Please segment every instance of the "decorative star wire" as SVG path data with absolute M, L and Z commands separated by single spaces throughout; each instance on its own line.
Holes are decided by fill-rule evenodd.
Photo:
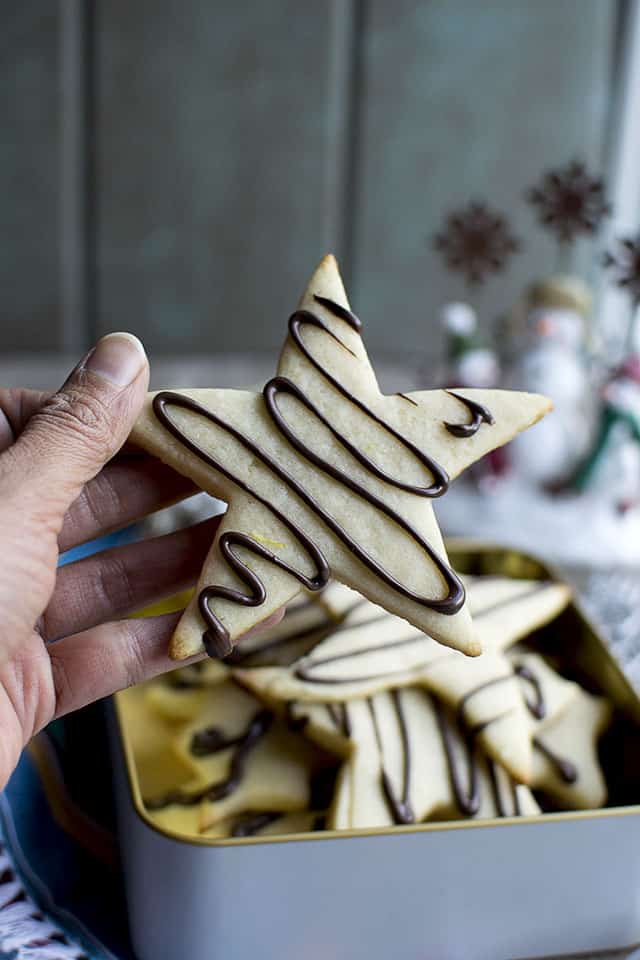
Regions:
M 640 234 L 634 238 L 624 238 L 617 241 L 614 249 L 605 253 L 603 259 L 604 268 L 610 269 L 617 285 L 628 292 L 635 308 L 640 305 Z
M 481 285 L 490 273 L 497 273 L 505 267 L 510 257 L 520 249 L 519 240 L 513 235 L 506 218 L 483 203 L 471 202 L 467 207 L 454 211 L 447 215 L 443 227 L 434 237 L 433 245 L 442 255 L 449 269 L 463 274 L 470 285 Z
M 276 377 L 259 393 L 241 390 L 181 390 L 148 395 L 131 440 L 194 481 L 202 489 L 229 504 L 204 565 L 196 591 L 174 633 L 169 652 L 178 660 L 206 650 L 213 655 L 228 655 L 238 638 L 292 600 L 304 586 L 313 590 L 323 586 L 329 574 L 444 643 L 471 654 L 480 652 L 459 580 L 451 570 L 431 503 L 463 469 L 540 419 L 551 407 L 547 398 L 508 391 L 425 391 L 385 397 L 380 391 L 362 340 L 359 321 L 351 314 L 335 258 L 327 256 L 315 271 L 298 310 L 291 318 Z
M 571 244 L 579 233 L 594 233 L 605 216 L 610 213 L 610 206 L 604 198 L 605 187 L 603 179 L 591 176 L 582 162 L 574 160 L 565 167 L 550 170 L 543 175 L 541 181 L 527 192 L 526 197 L 531 206 L 536 209 L 540 223 L 554 233 L 559 243 L 563 245 Z

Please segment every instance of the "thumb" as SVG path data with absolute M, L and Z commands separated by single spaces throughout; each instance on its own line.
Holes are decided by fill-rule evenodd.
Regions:
M 51 520 L 61 519 L 83 487 L 123 445 L 141 408 L 148 384 L 149 368 L 144 348 L 136 337 L 126 332 L 106 335 L 74 370 L 60 390 L 49 398 L 33 416 L 9 451 L 12 462 L 10 472 L 14 493 L 18 489 L 48 514 Z

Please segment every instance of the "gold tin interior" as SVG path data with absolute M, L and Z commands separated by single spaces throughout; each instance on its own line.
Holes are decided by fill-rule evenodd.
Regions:
M 615 706 L 614 720 L 602 739 L 598 750 L 609 788 L 609 806 L 598 810 L 545 813 L 537 816 L 493 819 L 448 821 L 383 828 L 317 832 L 263 837 L 217 838 L 202 836 L 187 837 L 159 826 L 147 813 L 141 795 L 130 738 L 127 729 L 127 709 L 125 697 L 117 694 L 113 698 L 132 801 L 136 813 L 149 827 L 169 838 L 185 843 L 208 846 L 227 846 L 271 843 L 321 841 L 325 839 L 429 832 L 438 830 L 481 829 L 486 827 L 534 824 L 549 821 L 575 820 L 640 814 L 640 699 L 607 648 L 605 642 L 578 604 L 574 602 L 558 618 L 535 635 L 535 647 L 553 660 L 562 674 L 579 682 L 590 691 L 608 696 Z M 457 539 L 448 541 L 447 548 L 452 565 L 458 572 L 479 575 L 498 575 L 530 579 L 562 579 L 552 567 L 531 556 L 510 548 Z

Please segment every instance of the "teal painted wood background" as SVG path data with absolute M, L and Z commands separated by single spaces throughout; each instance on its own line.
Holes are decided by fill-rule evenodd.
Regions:
M 438 339 L 437 312 L 443 301 L 465 291 L 444 269 L 427 241 L 446 211 L 474 197 L 486 199 L 509 214 L 526 247 L 504 278 L 490 282 L 475 300 L 485 323 L 511 303 L 526 281 L 553 265 L 554 250 L 523 201 L 523 190 L 547 167 L 580 156 L 599 169 L 605 158 L 615 62 L 614 39 L 623 5 L 613 0 L 268 0 L 57 0 L 22 0 L 21 4 L 0 3 L 0 326 L 3 351 L 80 349 L 103 331 L 126 328 L 138 332 L 153 352 L 169 354 L 274 349 L 311 266 L 329 248 L 341 257 L 355 307 L 364 316 L 374 352 L 408 357 L 435 349 Z M 584 244 L 575 254 L 585 262 L 589 248 Z

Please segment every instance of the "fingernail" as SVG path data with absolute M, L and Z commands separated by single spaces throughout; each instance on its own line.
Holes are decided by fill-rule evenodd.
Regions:
M 8 448 L 13 443 L 14 439 L 13 431 L 6 415 L 2 409 L 0 409 L 0 452 L 1 452 Z
M 84 368 L 102 377 L 117 386 L 123 387 L 129 385 L 138 375 L 147 361 L 144 348 L 140 340 L 132 334 L 121 332 L 107 334 L 99 341 L 84 363 Z

